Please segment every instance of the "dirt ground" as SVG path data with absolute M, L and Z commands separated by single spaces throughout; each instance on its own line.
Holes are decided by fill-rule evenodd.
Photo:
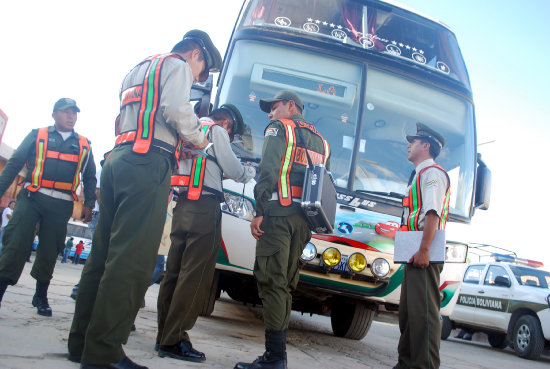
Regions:
M 74 302 L 69 296 L 74 284 L 78 282 L 83 265 L 62 264 L 58 262 L 49 291 L 49 301 L 53 311 L 53 317 L 38 316 L 31 303 L 36 281 L 29 276 L 31 263 L 27 263 L 19 284 L 8 288 L 0 309 L 0 368 L 21 369 L 53 369 L 76 368 L 80 366 L 67 360 L 67 339 L 74 309 Z M 264 332 L 261 309 L 242 305 L 223 295 L 217 302 L 212 316 L 208 318 L 199 317 L 195 327 L 189 332 L 195 348 L 206 353 L 207 360 L 203 363 L 193 363 L 158 357 L 154 349 L 156 330 L 156 301 L 159 285 L 153 285 L 146 293 L 146 306 L 140 311 L 136 320 L 137 331 L 131 333 L 128 342 L 124 347 L 126 354 L 135 361 L 150 368 L 231 368 L 239 361 L 249 362 L 264 352 Z M 397 361 L 397 345 L 399 331 L 394 315 L 381 315 L 376 318 L 367 336 L 361 342 L 333 337 L 329 317 L 302 315 L 293 311 L 287 339 L 288 367 L 293 369 L 356 368 L 391 368 Z M 476 335 L 474 342 L 450 339 L 441 343 L 442 368 L 496 368 L 500 369 L 528 367 L 535 368 L 548 368 L 550 358 L 547 354 L 537 363 L 517 358 L 511 349 L 501 350 L 491 349 L 483 336 Z

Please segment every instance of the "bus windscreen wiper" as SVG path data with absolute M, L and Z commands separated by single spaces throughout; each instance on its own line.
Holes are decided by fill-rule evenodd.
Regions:
M 402 194 L 401 193 L 391 192 L 373 191 L 369 190 L 355 190 L 356 192 L 368 194 L 380 195 L 394 198 L 398 199 L 402 199 L 406 196 Z

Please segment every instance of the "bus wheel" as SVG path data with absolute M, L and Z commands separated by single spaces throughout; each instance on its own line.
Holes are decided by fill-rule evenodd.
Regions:
M 216 300 L 219 296 L 218 286 L 219 278 L 219 272 L 215 270 L 214 276 L 210 290 L 205 300 L 201 311 L 200 312 L 200 316 L 208 317 L 212 314 Z
M 545 342 L 540 323 L 539 323 L 538 319 L 530 315 L 523 315 L 516 322 L 513 333 L 513 344 L 516 354 L 520 357 L 533 360 L 538 359 L 544 348 Z
M 441 340 L 446 340 L 449 336 L 450 335 L 453 328 L 452 323 L 448 316 L 440 316 L 441 322 Z
M 333 332 L 336 336 L 350 339 L 359 340 L 365 337 L 370 327 L 376 311 L 371 307 L 359 301 L 347 300 L 339 300 L 331 307 L 331 324 Z
M 507 339 L 507 335 L 505 334 L 493 333 L 488 333 L 488 341 L 490 345 L 494 348 L 503 349 L 507 347 L 509 343 Z

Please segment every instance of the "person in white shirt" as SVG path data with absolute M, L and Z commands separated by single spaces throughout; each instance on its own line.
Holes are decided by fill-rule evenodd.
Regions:
M 9 204 L 4 210 L 2 214 L 2 224 L 0 230 L 0 253 L 2 249 L 1 236 L 5 227 L 6 227 L 8 223 L 12 217 L 13 210 L 15 206 L 15 201 L 11 200 Z

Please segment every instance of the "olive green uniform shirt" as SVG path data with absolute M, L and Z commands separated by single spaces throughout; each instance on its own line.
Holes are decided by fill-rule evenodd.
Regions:
M 285 135 L 285 129 L 281 121 L 277 120 L 271 122 L 266 128 L 262 152 L 262 158 L 259 167 L 259 177 L 254 189 L 254 195 L 256 202 L 255 208 L 256 216 L 263 216 L 267 215 L 280 216 L 284 216 L 298 212 L 301 212 L 301 206 L 299 202 L 294 202 L 289 206 L 283 206 L 277 201 L 271 201 L 273 193 L 278 191 L 278 184 L 280 173 L 281 161 L 286 150 L 287 146 Z M 297 127 L 296 130 L 300 130 L 305 141 L 304 145 L 297 131 L 296 134 L 297 146 L 302 147 L 306 147 L 310 150 L 323 154 L 324 152 L 324 145 L 320 137 L 311 132 L 309 129 Z M 302 186 L 306 167 L 297 163 L 293 163 L 291 169 L 290 182 L 291 186 Z M 290 119 L 294 121 L 306 121 L 302 115 L 294 115 Z M 326 163 L 327 171 L 329 168 L 328 159 Z

